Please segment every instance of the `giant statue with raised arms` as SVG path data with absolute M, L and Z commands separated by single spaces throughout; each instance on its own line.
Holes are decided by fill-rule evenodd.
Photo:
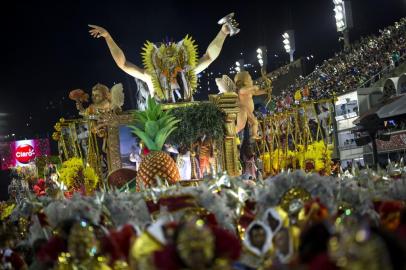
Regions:
M 179 42 L 165 42 L 157 44 L 147 41 L 144 46 L 142 54 L 144 68 L 139 67 L 127 60 L 125 55 L 106 29 L 95 25 L 89 25 L 91 29 L 89 31 L 92 36 L 96 38 L 104 37 L 112 56 L 118 67 L 130 75 L 147 83 L 151 96 L 162 102 L 175 102 L 180 100 L 191 101 L 194 92 L 197 86 L 197 74 L 204 70 L 219 56 L 226 37 L 238 33 L 237 23 L 233 18 L 233 12 L 219 21 L 222 25 L 221 29 L 215 38 L 208 47 L 205 53 L 199 60 L 197 56 L 197 47 L 192 38 L 188 35 Z

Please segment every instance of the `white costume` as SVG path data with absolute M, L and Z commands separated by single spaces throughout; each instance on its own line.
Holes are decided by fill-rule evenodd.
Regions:
M 180 179 L 183 180 L 191 180 L 191 176 L 192 170 L 191 160 L 190 151 L 189 151 L 185 153 L 187 154 L 181 155 L 180 153 L 177 157 L 177 165 L 180 175 Z

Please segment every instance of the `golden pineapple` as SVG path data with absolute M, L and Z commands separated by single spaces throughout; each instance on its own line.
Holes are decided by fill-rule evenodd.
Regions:
M 149 97 L 148 100 L 148 106 L 145 111 L 135 112 L 136 125 L 131 126 L 133 133 L 137 135 L 151 152 L 142 160 L 138 174 L 137 181 L 142 181 L 145 187 L 151 187 L 156 185 L 156 178 L 158 177 L 163 180 L 167 180 L 170 184 L 179 181 L 180 177 L 178 169 L 175 162 L 169 155 L 162 151 L 163 146 L 170 133 L 176 129 L 176 125 L 179 121 L 168 112 L 162 111 L 161 106 L 155 102 L 155 100 Z M 137 189 L 139 191 L 139 186 L 137 182 Z

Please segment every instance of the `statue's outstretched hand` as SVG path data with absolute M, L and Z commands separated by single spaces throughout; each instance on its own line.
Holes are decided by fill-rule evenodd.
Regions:
M 236 35 L 239 31 L 237 28 L 239 25 L 237 21 L 233 19 L 231 19 L 229 23 L 227 23 L 223 24 L 221 30 L 224 34 L 229 35 L 227 34 L 232 34 L 232 31 L 233 29 Z M 234 30 L 238 30 L 238 31 L 236 31 Z M 234 28 L 232 29 L 230 28 Z
M 230 28 L 228 24 L 223 24 L 221 28 L 221 31 L 226 35 L 230 34 Z
M 89 25 L 91 24 L 87 25 L 91 28 L 89 31 L 90 35 L 95 38 L 105 37 L 103 38 L 105 38 L 109 36 L 110 35 L 108 31 L 102 27 L 95 25 Z

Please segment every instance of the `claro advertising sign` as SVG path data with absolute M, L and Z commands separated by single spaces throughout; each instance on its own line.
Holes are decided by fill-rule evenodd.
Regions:
M 21 166 L 25 166 L 35 161 L 35 158 L 41 156 L 50 155 L 50 147 L 48 139 L 35 139 L 31 140 L 24 140 L 1 143 L 0 147 L 0 151 L 1 165 L 2 170 L 5 170 L 11 167 Z

